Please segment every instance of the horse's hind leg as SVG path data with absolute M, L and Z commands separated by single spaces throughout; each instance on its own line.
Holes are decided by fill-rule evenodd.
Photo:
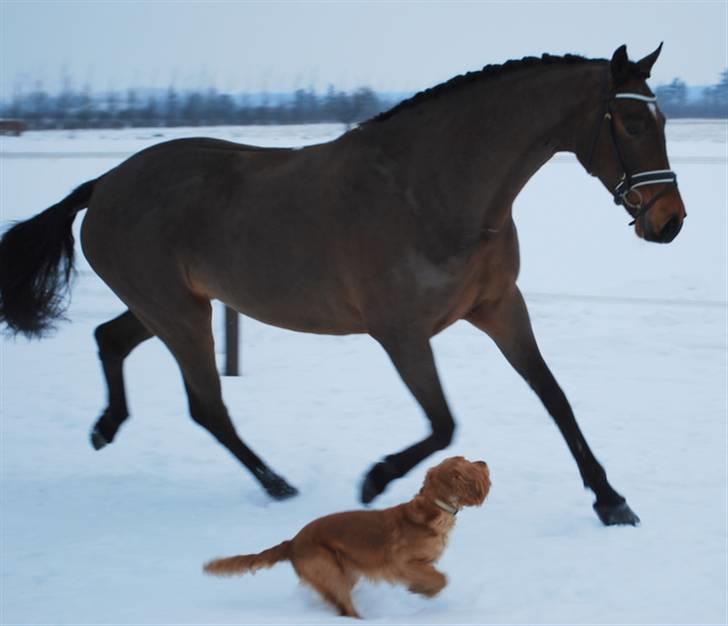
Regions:
M 194 420 L 206 429 L 248 469 L 273 498 L 282 499 L 296 495 L 297 490 L 276 474 L 239 438 L 222 399 L 220 381 L 214 354 L 214 341 L 211 328 L 211 307 L 209 302 L 189 295 L 169 305 L 175 314 L 167 317 L 153 317 L 143 316 L 144 322 L 168 347 L 180 366 L 188 396 L 190 413 Z
M 119 428 L 128 416 L 128 412 L 123 377 L 123 361 L 134 348 L 152 335 L 133 313 L 127 311 L 121 315 L 97 327 L 94 333 L 97 343 L 108 390 L 108 406 L 95 424 L 91 434 L 91 444 L 97 450 L 112 442 Z

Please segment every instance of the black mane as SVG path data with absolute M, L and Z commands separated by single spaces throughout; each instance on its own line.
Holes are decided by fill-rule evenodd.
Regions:
M 462 86 L 487 78 L 498 76 L 518 70 L 539 65 L 572 64 L 606 62 L 606 59 L 590 59 L 577 55 L 568 54 L 563 56 L 555 56 L 545 53 L 540 57 L 525 57 L 519 60 L 510 60 L 502 64 L 488 65 L 481 69 L 456 76 L 447 81 L 421 91 L 409 98 L 404 100 L 393 107 L 369 119 L 365 123 L 385 121 L 403 110 L 409 109 L 426 101 L 431 100 Z

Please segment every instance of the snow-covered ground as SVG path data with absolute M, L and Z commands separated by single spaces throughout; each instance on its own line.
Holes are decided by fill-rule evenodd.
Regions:
M 515 208 L 522 250 L 522 284 L 543 354 L 568 395 L 594 451 L 643 523 L 639 528 L 605 528 L 597 521 L 568 451 L 542 406 L 484 335 L 460 322 L 434 339 L 436 358 L 459 426 L 453 446 L 390 487 L 374 505 L 382 508 L 407 499 L 418 489 L 426 467 L 453 453 L 489 461 L 494 487 L 484 508 L 462 511 L 441 565 L 451 584 L 432 601 L 386 585 L 361 584 L 353 597 L 362 615 L 378 624 L 709 624 L 728 622 L 726 594 L 728 560 L 726 295 L 728 127 L 725 122 L 678 121 L 668 124 L 668 146 L 689 216 L 677 241 L 664 247 L 639 241 L 627 225 L 627 213 L 567 155 L 557 155 L 526 187 Z M 106 399 L 92 334 L 94 327 L 124 309 L 80 256 L 68 323 L 44 341 L 0 341 L 0 448 L 1 462 L 0 624 L 343 624 L 312 592 L 300 587 L 287 563 L 249 578 L 222 580 L 203 576 L 200 565 L 210 557 L 258 550 L 290 537 L 311 518 L 356 507 L 359 479 L 372 462 L 422 437 L 427 425 L 381 349 L 369 337 L 320 337 L 283 331 L 246 319 L 242 322 L 242 377 L 223 379 L 225 399 L 243 438 L 302 492 L 298 499 L 272 503 L 238 464 L 187 416 L 186 400 L 175 363 L 157 340 L 144 343 L 129 357 L 125 371 L 132 415 L 113 445 L 94 453 L 87 435 Z M 299 145 L 327 140 L 342 132 L 338 125 L 210 129 L 42 132 L 0 140 L 0 222 L 31 216 L 141 147 L 173 136 L 206 135 L 265 145 Z

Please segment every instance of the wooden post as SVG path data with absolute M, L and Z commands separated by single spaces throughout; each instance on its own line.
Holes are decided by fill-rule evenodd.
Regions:
M 239 376 L 239 316 L 237 312 L 228 306 L 225 306 L 225 365 L 224 376 Z

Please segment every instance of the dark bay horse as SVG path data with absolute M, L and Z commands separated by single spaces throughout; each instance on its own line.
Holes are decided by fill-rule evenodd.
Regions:
M 122 375 L 123 359 L 141 342 L 155 335 L 167 345 L 181 368 L 192 417 L 240 460 L 273 498 L 284 498 L 297 493 L 239 438 L 223 402 L 214 355 L 210 301 L 217 298 L 245 315 L 283 328 L 326 334 L 368 333 L 380 343 L 431 423 L 431 435 L 374 465 L 363 482 L 362 499 L 367 503 L 424 459 L 449 445 L 455 427 L 433 360 L 430 338 L 459 319 L 466 319 L 488 335 L 538 395 L 556 423 L 576 461 L 584 484 L 596 494 L 595 509 L 604 524 L 635 524 L 640 520 L 610 483 L 581 432 L 567 400 L 539 352 L 516 280 L 519 269 L 518 241 L 512 217 L 513 200 L 531 177 L 557 151 L 571 151 L 632 215 L 636 235 L 650 241 L 668 243 L 679 233 L 686 213 L 665 153 L 664 120 L 645 81 L 661 48 L 639 61 L 629 61 L 624 45 L 607 61 L 572 56 L 528 58 L 460 76 L 419 94 L 328 143 L 297 149 L 268 149 L 209 139 L 172 140 L 143 150 L 42 213 L 9 229 L 0 242 L 0 319 L 14 332 L 38 336 L 62 313 L 73 261 L 72 221 L 81 209 L 88 208 L 81 230 L 83 250 L 91 266 L 129 308 L 122 315 L 99 326 L 95 332 L 108 389 L 108 406 L 93 427 L 92 442 L 96 450 L 111 442 L 128 414 Z

